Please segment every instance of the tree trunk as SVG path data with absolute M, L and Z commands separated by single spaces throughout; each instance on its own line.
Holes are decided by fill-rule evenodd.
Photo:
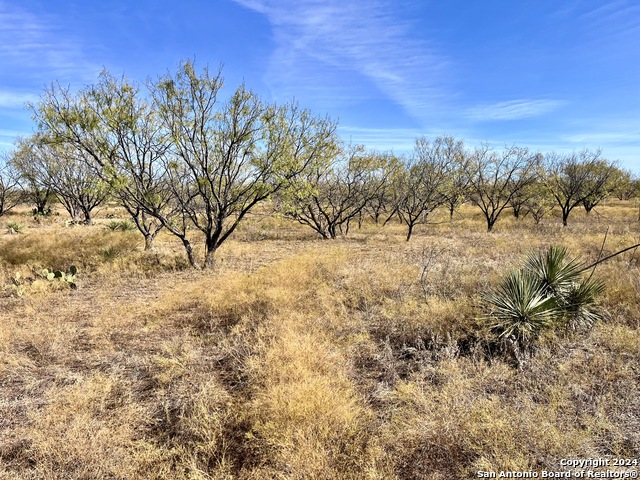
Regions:
M 186 238 L 182 238 L 182 241 L 190 264 L 193 268 L 197 269 L 201 269 L 200 265 L 196 261 L 192 247 L 190 243 Z
M 215 254 L 215 250 L 211 251 L 208 251 L 205 256 L 204 266 L 203 268 L 210 270 L 215 270 L 216 262 Z
M 413 223 L 409 223 L 408 226 L 408 231 L 406 239 L 407 243 L 410 240 L 412 233 L 414 225 Z
M 213 239 L 208 239 L 206 242 L 206 246 L 204 263 L 203 268 L 206 269 L 213 270 L 215 269 L 216 261 L 215 256 L 218 246 Z
M 148 221 L 148 218 L 145 212 L 140 210 L 135 210 L 124 205 L 125 209 L 129 212 L 139 232 L 143 235 L 145 242 L 144 251 L 150 251 L 155 249 L 153 243 L 156 236 L 162 227 L 158 227 L 154 228 L 154 224 Z
M 155 237 L 155 234 L 148 233 L 144 233 L 144 241 L 145 239 L 144 247 L 144 251 L 151 251 L 155 249 L 153 242 Z
M 64 202 L 63 205 L 71 217 L 71 221 L 75 224 L 79 223 L 79 208 L 75 205 L 71 203 L 67 202 Z
M 44 197 L 44 198 L 41 197 L 36 194 L 35 197 L 36 212 L 34 212 L 38 215 L 47 215 L 47 211 L 46 209 L 48 201 L 48 197 Z
M 487 222 L 487 231 L 490 232 L 491 232 L 495 223 L 497 219 L 492 218 L 491 216 L 487 216 L 486 218 Z

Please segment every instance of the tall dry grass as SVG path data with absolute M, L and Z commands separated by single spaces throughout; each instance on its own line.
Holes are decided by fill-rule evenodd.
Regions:
M 639 451 L 640 291 L 638 259 L 633 252 L 614 258 L 595 271 L 608 285 L 600 303 L 606 318 L 589 331 L 558 331 L 545 334 L 517 368 L 496 346 L 479 293 L 496 284 L 507 269 L 518 267 L 529 251 L 564 244 L 573 255 L 590 261 L 598 258 L 604 233 L 609 228 L 604 255 L 637 240 L 640 230 L 625 203 L 599 208 L 600 216 L 575 215 L 565 230 L 552 218 L 538 226 L 506 217 L 490 235 L 472 211 L 463 208 L 461 219 L 420 228 L 411 243 L 404 242 L 404 228 L 393 224 L 383 228 L 369 223 L 336 242 L 319 241 L 298 226 L 280 219 L 257 219 L 221 249 L 218 272 L 191 272 L 180 259 L 180 247 L 167 236 L 159 236 L 157 252 L 142 254 L 140 240 L 128 232 L 110 232 L 100 226 L 65 228 L 60 224 L 31 225 L 24 235 L 0 235 L 0 267 L 3 277 L 0 316 L 0 479 L 273 479 L 463 479 L 479 471 L 557 469 L 559 457 L 637 456 Z M 12 279 L 19 270 L 26 278 L 39 268 L 63 268 L 79 265 L 79 289 L 55 288 L 45 281 L 30 280 L 19 293 Z

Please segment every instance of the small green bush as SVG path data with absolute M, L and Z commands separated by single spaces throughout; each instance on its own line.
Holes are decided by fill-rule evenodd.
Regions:
M 500 339 L 514 342 L 524 349 L 529 347 L 543 331 L 553 328 L 589 328 L 602 317 L 596 306 L 597 299 L 604 290 L 604 283 L 594 278 L 582 279 L 583 264 L 575 260 L 568 260 L 566 247 L 551 246 L 547 252 L 530 254 L 522 269 L 508 273 L 494 292 L 483 293 L 483 299 L 492 307 L 488 317 L 495 321 L 493 328 Z
M 26 230 L 26 226 L 20 223 L 11 221 L 12 222 L 7 222 L 5 226 L 8 232 L 17 233 L 22 233 Z
M 125 220 L 113 220 L 105 224 L 107 228 L 112 231 L 132 231 L 136 230 L 136 226 L 132 222 Z

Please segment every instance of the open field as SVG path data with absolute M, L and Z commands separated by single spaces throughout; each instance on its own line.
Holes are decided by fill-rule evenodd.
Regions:
M 540 226 L 504 215 L 490 234 L 478 211 L 466 205 L 451 224 L 444 212 L 433 215 L 437 224 L 419 227 L 409 243 L 403 226 L 366 224 L 335 240 L 317 240 L 312 231 L 283 218 L 252 217 L 220 248 L 216 272 L 190 269 L 179 242 L 161 233 L 154 252 L 142 252 L 142 238 L 135 232 L 109 231 L 107 215 L 125 216 L 116 208 L 102 210 L 94 225 L 66 227 L 64 214 L 35 222 L 24 208 L 0 219 L 0 479 L 466 479 L 481 471 L 561 470 L 560 458 L 640 458 L 640 254 L 629 252 L 600 265 L 594 273 L 607 283 L 600 307 L 607 317 L 588 331 L 546 333 L 519 366 L 497 346 L 479 294 L 497 284 L 506 270 L 520 266 L 527 252 L 561 244 L 582 261 L 595 261 L 608 228 L 604 256 L 640 241 L 638 207 L 630 202 L 610 202 L 587 215 L 576 210 L 565 229 L 558 218 L 545 218 Z M 36 275 L 43 269 L 67 271 L 72 264 L 78 266 L 77 289 Z M 23 233 L 7 234 L 6 222 L 23 224 Z

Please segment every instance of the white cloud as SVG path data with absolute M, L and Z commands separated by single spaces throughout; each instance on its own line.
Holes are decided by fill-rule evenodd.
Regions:
M 586 11 L 580 16 L 584 18 L 596 20 L 600 22 L 607 21 L 613 19 L 619 19 L 624 17 L 628 17 L 630 13 L 634 13 L 638 11 L 638 7 L 639 6 L 628 0 L 613 0 L 615 1 L 606 2 Z
M 549 100 L 517 99 L 519 100 L 506 101 L 488 104 L 481 104 L 468 109 L 466 113 L 467 117 L 473 120 L 485 121 L 508 120 L 512 120 L 540 116 L 556 110 L 567 103 L 561 100 Z
M 14 141 L 19 137 L 25 137 L 29 135 L 29 132 L 20 130 L 8 129 L 0 128 L 0 140 L 7 142 L 10 142 L 5 144 L 9 144 L 13 145 Z
M 629 131 L 625 132 L 600 132 L 582 133 L 567 135 L 562 137 L 563 140 L 570 143 L 584 144 L 584 143 L 607 144 L 632 143 L 640 144 L 640 130 L 633 132 Z
M 415 143 L 415 139 L 425 134 L 418 129 L 408 128 L 365 128 L 353 126 L 339 126 L 338 132 L 345 141 L 355 144 L 363 144 L 372 149 L 383 151 L 393 150 L 397 153 L 407 152 L 413 149 Z
M 405 128 L 366 128 L 346 125 L 338 127 L 338 132 L 345 141 L 357 144 L 363 144 L 368 147 L 376 150 L 385 151 L 392 150 L 398 154 L 407 153 L 413 150 L 417 138 L 424 137 L 430 139 L 434 139 L 440 136 L 452 136 L 459 139 L 467 139 L 466 132 L 458 130 L 454 131 L 435 129 Z
M 0 147 L 6 152 L 13 150 L 15 141 L 19 137 L 28 136 L 28 133 L 26 132 L 14 130 L 0 129 Z
M 351 0 L 234 0 L 239 4 L 264 14 L 272 25 L 276 47 L 270 60 L 267 82 L 284 95 L 296 94 L 296 89 L 315 90 L 329 90 L 340 98 L 362 95 L 362 79 L 367 81 L 415 118 L 424 119 L 448 97 L 443 79 L 448 67 L 448 60 L 424 43 L 411 36 L 411 24 L 400 18 L 401 3 L 385 0 L 362 2 Z M 356 85 L 345 84 L 343 78 L 359 78 Z M 334 77 L 326 74 L 331 68 L 335 73 Z
M 25 103 L 30 102 L 35 102 L 39 99 L 35 94 L 6 90 L 0 90 L 0 108 L 6 108 L 8 109 L 13 108 L 20 109 L 24 107 Z
M 93 76 L 97 70 L 86 58 L 83 48 L 83 42 L 71 37 L 66 33 L 63 20 L 52 15 L 36 14 L 17 5 L 0 0 L 0 64 L 7 73 L 18 72 L 22 80 L 29 78 L 34 82 L 48 82 L 59 77 L 86 78 L 88 73 Z

